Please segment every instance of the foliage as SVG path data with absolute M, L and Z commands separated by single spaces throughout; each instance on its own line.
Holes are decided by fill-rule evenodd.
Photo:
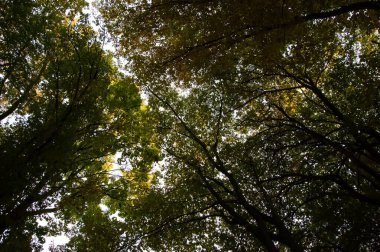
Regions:
M 127 77 L 120 74 L 112 63 L 112 56 L 103 50 L 101 38 L 91 29 L 87 16 L 80 11 L 85 5 L 84 1 L 2 1 L 0 8 L 1 14 L 0 75 L 1 86 L 0 129 L 0 171 L 0 211 L 1 251 L 26 251 L 39 248 L 44 236 L 50 232 L 59 232 L 54 226 L 41 227 L 36 220 L 48 218 L 47 213 L 54 213 L 63 221 L 68 222 L 79 218 L 87 208 L 100 203 L 101 199 L 113 188 L 111 177 L 110 164 L 113 154 L 131 145 L 119 139 L 136 139 L 145 137 L 137 130 L 144 119 L 140 109 L 141 101 L 137 88 Z
M 115 1 L 102 1 L 102 10 L 108 25 L 121 47 L 119 52 L 129 59 L 128 65 L 137 80 L 150 95 L 149 103 L 152 113 L 157 119 L 157 130 L 164 160 L 160 167 L 162 171 L 161 183 L 152 187 L 148 194 L 132 199 L 133 204 L 123 218 L 132 225 L 130 233 L 139 235 L 141 240 L 137 247 L 154 249 L 158 251 L 258 251 L 262 249 L 270 251 L 286 250 L 297 251 L 350 250 L 361 251 L 374 250 L 378 247 L 379 189 L 379 107 L 378 76 L 379 42 L 378 19 L 379 2 L 337 1 L 196 1 Z
M 24 1 L 3 1 L 0 5 L 0 80 L 0 170 L 0 250 L 39 250 L 45 234 L 64 233 L 71 238 L 68 244 L 50 248 L 51 251 L 359 251 L 375 251 L 379 246 L 380 166 L 379 17 L 380 4 L 376 1 L 288 1 L 177 0 L 137 1 L 105 0 L 98 3 L 104 22 L 114 39 L 120 57 L 125 57 L 127 77 L 113 65 L 113 56 L 102 49 L 102 37 L 91 28 L 88 17 L 83 12 L 85 1 L 62 1 L 28 0 Z M 44 217 L 50 225 L 43 227 L 36 221 Z M 141 89 L 148 98 L 143 102 L 139 94 Z

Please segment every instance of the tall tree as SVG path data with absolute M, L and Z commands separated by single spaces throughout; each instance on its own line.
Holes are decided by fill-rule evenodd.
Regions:
M 357 251 L 373 250 L 378 247 L 380 191 L 379 92 L 379 40 L 378 21 L 380 5 L 378 1 L 195 1 L 115 1 L 102 1 L 103 13 L 111 30 L 121 46 L 120 53 L 126 56 L 136 80 L 150 95 L 149 106 L 157 118 L 157 129 L 165 161 L 162 165 L 162 181 L 140 196 L 131 196 L 119 211 L 130 225 L 125 246 L 177 251 L 228 250 L 248 251 L 257 250 L 278 251 L 286 248 L 292 251 L 312 250 Z
M 33 247 L 38 248 L 49 227 L 40 227 L 36 220 L 49 213 L 56 213 L 58 217 L 65 219 L 77 218 L 87 208 L 100 203 L 102 197 L 117 187 L 112 179 L 109 163 L 113 154 L 120 149 L 126 148 L 142 137 L 140 126 L 144 112 L 140 109 L 141 101 L 138 88 L 126 77 L 120 74 L 112 63 L 112 56 L 102 49 L 102 41 L 92 29 L 81 9 L 85 6 L 85 1 L 49 1 L 29 0 L 27 1 L 1 1 L 0 6 L 0 97 L 1 101 L 0 112 L 0 250 L 5 251 L 28 251 Z M 139 144 L 143 150 L 145 144 Z

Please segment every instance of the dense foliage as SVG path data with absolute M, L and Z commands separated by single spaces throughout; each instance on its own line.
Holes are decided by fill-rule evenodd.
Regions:
M 28 251 L 28 247 L 39 248 L 44 235 L 59 230 L 47 213 L 55 213 L 62 220 L 70 220 L 94 205 L 99 205 L 101 198 L 117 187 L 109 176 L 113 154 L 127 146 L 143 134 L 134 132 L 134 128 L 142 128 L 141 98 L 138 93 L 138 88 L 127 78 L 118 73 L 116 67 L 112 65 L 112 56 L 102 50 L 101 37 L 97 36 L 90 26 L 85 15 L 81 11 L 85 2 L 47 1 L 34 1 L 2 1 L 0 8 L 1 35 L 0 52 L 1 73 L 0 142 L 0 231 L 1 251 Z
M 376 1 L 288 1 L 178 0 L 140 1 L 104 0 L 97 4 L 112 37 L 129 77 L 121 75 L 112 64 L 112 57 L 102 50 L 99 36 L 90 28 L 81 2 L 30 1 L 11 1 L 1 6 L 1 96 L 0 118 L 1 172 L 1 242 L 5 248 L 35 244 L 32 238 L 63 230 L 71 238 L 68 244 L 51 250 L 77 251 L 374 251 L 380 247 L 380 90 L 380 48 L 379 19 L 380 3 Z M 49 229 L 38 226 L 36 219 L 53 211 L 57 217 L 49 221 L 62 224 Z M 111 165 L 112 156 L 118 151 L 122 154 L 118 165 Z M 148 105 L 142 104 L 137 87 L 144 91 Z M 120 167 L 118 174 L 110 172 Z

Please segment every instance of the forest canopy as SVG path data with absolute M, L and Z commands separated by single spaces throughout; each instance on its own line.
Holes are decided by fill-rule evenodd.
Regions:
M 40 251 L 46 237 L 62 233 L 69 238 L 68 244 L 50 247 L 50 251 L 375 251 L 380 247 L 380 35 L 380 2 L 358 0 L 311 1 L 161 0 L 145 1 L 101 0 L 92 2 L 101 16 L 89 15 L 86 1 L 3 0 L 0 4 L 0 251 Z M 114 53 L 105 49 L 105 44 L 113 42 Z

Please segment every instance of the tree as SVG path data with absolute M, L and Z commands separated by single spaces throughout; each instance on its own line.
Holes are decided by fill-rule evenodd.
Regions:
M 380 94 L 377 89 L 379 58 L 378 18 L 380 5 L 374 1 L 319 1 L 246 1 L 238 4 L 234 1 L 142 1 L 128 2 L 116 1 L 102 1 L 103 13 L 111 30 L 121 45 L 120 53 L 127 57 L 136 81 L 150 94 L 149 104 L 153 115 L 157 116 L 157 130 L 165 161 L 162 165 L 162 181 L 142 195 L 130 197 L 119 211 L 130 225 L 128 229 L 130 237 L 123 246 L 137 249 L 150 247 L 159 251 L 188 251 L 229 250 L 248 251 L 264 249 L 269 251 L 372 250 L 378 247 L 380 187 L 379 112 Z
M 141 101 L 138 88 L 126 77 L 120 74 L 112 63 L 112 56 L 103 50 L 101 38 L 93 31 L 88 22 L 88 17 L 82 13 L 85 1 L 2 1 L 0 8 L 1 41 L 0 46 L 0 103 L 0 161 L 0 247 L 2 251 L 16 250 L 23 251 L 39 248 L 44 236 L 49 231 L 58 231 L 53 228 L 39 226 L 36 220 L 54 212 L 61 221 L 74 219 L 88 208 L 100 203 L 102 197 L 114 189 L 115 185 L 109 170 L 111 157 L 118 151 L 131 145 L 127 142 L 145 137 L 139 130 L 144 112 L 140 109 Z

